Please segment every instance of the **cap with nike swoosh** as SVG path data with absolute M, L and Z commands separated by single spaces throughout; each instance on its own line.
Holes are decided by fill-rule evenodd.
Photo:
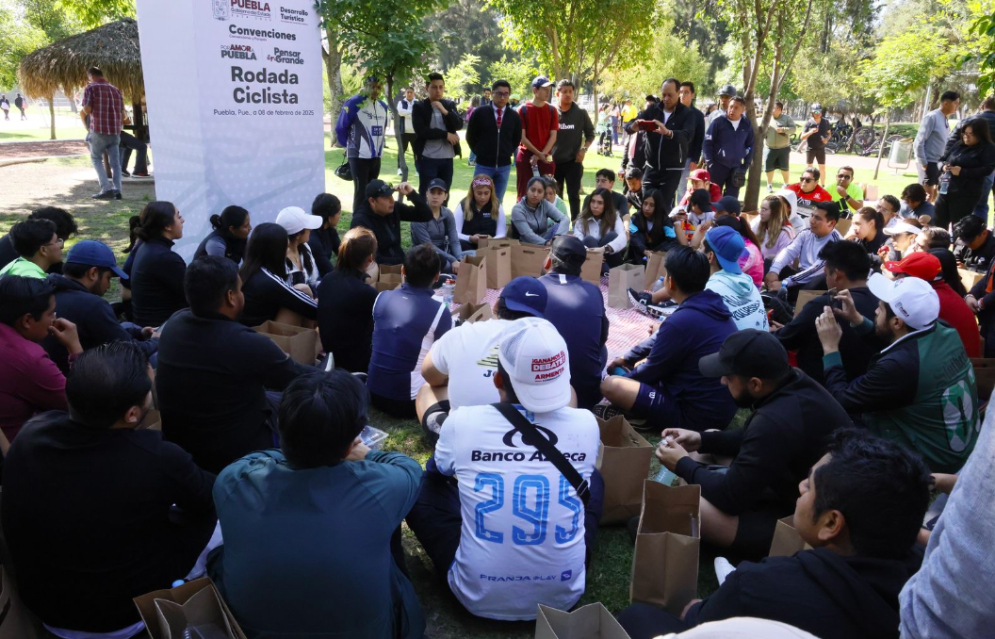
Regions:
M 508 309 L 517 312 L 524 312 L 538 318 L 543 318 L 547 303 L 547 292 L 545 286 L 534 277 L 522 276 L 512 280 L 506 285 L 501 294 L 501 298 Z

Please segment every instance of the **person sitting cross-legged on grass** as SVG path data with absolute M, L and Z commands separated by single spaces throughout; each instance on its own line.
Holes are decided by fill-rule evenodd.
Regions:
M 702 375 L 721 381 L 739 408 L 754 409 L 743 428 L 699 433 L 685 429 L 669 428 L 663 431 L 664 440 L 656 451 L 661 463 L 691 484 L 698 484 L 702 487 L 701 537 L 715 546 L 731 549 L 738 555 L 753 559 L 765 556 L 770 547 L 777 519 L 791 514 L 797 485 L 823 453 L 829 436 L 836 428 L 848 426 L 853 422 L 825 389 L 805 374 L 789 365 L 786 351 L 770 332 L 748 329 L 729 335 L 718 353 L 703 357 L 699 363 Z M 713 469 L 691 456 L 688 451 L 733 459 L 728 468 Z
M 759 563 L 742 562 L 716 591 L 705 599 L 690 602 L 680 620 L 668 612 L 641 603 L 622 611 L 618 618 L 631 639 L 648 639 L 708 622 L 735 617 L 757 617 L 791 624 L 825 639 L 899 639 L 899 592 L 915 570 L 909 556 L 928 506 L 931 477 L 923 461 L 913 452 L 853 428 L 836 432 L 828 450 L 800 483 L 792 522 L 802 539 L 813 548 L 788 557 L 768 558 Z M 928 636 L 954 637 L 942 633 Z
M 705 289 L 711 271 L 705 254 L 686 247 L 675 247 L 667 253 L 665 286 L 678 307 L 653 336 L 610 364 L 608 369 L 631 368 L 642 359 L 647 360 L 626 375 L 611 375 L 602 382 L 601 391 L 613 406 L 601 410 L 605 417 L 619 409 L 646 421 L 646 428 L 659 431 L 664 428 L 725 429 L 736 412 L 736 405 L 717 379 L 708 379 L 699 372 L 698 363 L 700 358 L 718 351 L 726 337 L 738 329 L 720 294 Z
M 580 598 L 586 587 L 586 565 L 600 518 L 604 485 L 595 468 L 600 432 L 592 413 L 567 406 L 571 399 L 568 350 L 565 342 L 550 322 L 535 317 L 516 320 L 500 335 L 497 374 L 492 377 L 502 403 L 456 408 L 442 426 L 433 458 L 428 461 L 420 496 L 405 520 L 433 562 L 437 575 L 446 577 L 456 599 L 473 615 L 500 620 L 535 620 L 539 603 L 568 611 Z M 554 451 L 540 452 L 534 436 L 555 447 L 558 462 L 552 461 Z

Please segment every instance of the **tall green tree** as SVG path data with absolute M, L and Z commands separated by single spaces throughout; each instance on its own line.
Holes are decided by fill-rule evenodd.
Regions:
M 127 17 L 135 18 L 136 14 L 135 0 L 53 0 L 48 1 L 57 9 L 65 12 L 74 19 L 79 21 L 84 28 L 93 28 L 112 21 Z
M 511 51 L 505 46 L 499 14 L 494 8 L 475 0 L 454 0 L 450 6 L 427 17 L 423 22 L 424 28 L 432 34 L 435 46 L 431 61 L 433 68 L 447 75 L 447 88 L 449 71 L 469 55 L 477 56 L 478 60 L 474 66 L 478 76 L 477 84 L 468 88 L 474 91 L 478 90 L 491 79 L 487 75 L 487 69 L 493 63 L 498 62 Z
M 23 15 L 23 11 L 10 0 L 0 0 L 0 59 L 0 90 L 7 91 L 17 84 L 17 69 L 23 57 L 40 47 L 46 45 L 46 37 L 43 31 L 28 21 Z

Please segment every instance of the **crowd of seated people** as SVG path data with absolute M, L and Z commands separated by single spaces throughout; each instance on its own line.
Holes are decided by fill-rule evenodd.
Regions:
M 270 222 L 233 203 L 215 216 L 188 263 L 174 250 L 185 221 L 172 202 L 149 202 L 134 222 L 134 241 L 123 268 L 109 245 L 78 235 L 76 221 L 63 209 L 43 208 L 12 227 L 0 243 L 0 433 L 4 490 L 0 510 L 9 567 L 25 604 L 51 634 L 62 639 L 127 639 L 144 630 L 132 598 L 208 574 L 248 637 L 353 636 L 422 638 L 428 624 L 400 542 L 405 521 L 441 585 L 468 614 L 497 621 L 535 620 L 538 603 L 569 611 L 589 584 L 606 486 L 598 468 L 599 419 L 621 415 L 660 441 L 654 452 L 661 466 L 701 490 L 701 542 L 739 563 L 715 592 L 676 615 L 639 603 L 621 612 L 619 620 L 633 639 L 683 631 L 708 622 L 749 615 L 790 624 L 822 637 L 982 637 L 995 619 L 969 581 L 991 578 L 993 437 L 977 358 L 995 352 L 995 238 L 979 217 L 956 215 L 959 198 L 947 198 L 941 212 L 960 221 L 947 227 L 931 226 L 930 198 L 914 185 L 868 204 L 845 166 L 827 191 L 818 186 L 818 169 L 807 169 L 798 184 L 763 199 L 754 217 L 734 196 L 719 197 L 705 169 L 691 170 L 686 193 L 675 209 L 630 166 L 623 195 L 611 171 L 603 172 L 573 221 L 546 178 L 533 178 L 506 218 L 491 177 L 477 174 L 450 211 L 448 184 L 429 180 L 424 198 L 410 185 L 372 180 L 341 238 L 341 203 L 321 193 L 309 208 L 288 205 Z M 459 324 L 439 290 L 440 280 L 489 237 L 549 246 L 543 276 L 514 278 L 496 295 L 492 319 Z M 605 289 L 580 277 L 590 249 L 604 249 L 602 273 L 663 254 L 663 274 L 654 291 L 630 291 L 637 311 L 665 308 L 643 342 L 609 353 L 615 314 L 605 307 Z M 360 433 L 379 414 L 420 423 L 427 462 L 367 447 Z M 256 328 L 269 321 L 312 330 L 320 351 L 309 364 L 296 361 Z M 778 522 L 788 516 L 809 548 L 790 557 L 767 558 Z M 105 297 L 117 279 L 130 290 L 130 322 Z M 378 293 L 376 271 L 400 264 L 404 283 Z M 923 529 L 931 489 L 951 494 Z M 144 428 L 154 406 L 162 426 Z

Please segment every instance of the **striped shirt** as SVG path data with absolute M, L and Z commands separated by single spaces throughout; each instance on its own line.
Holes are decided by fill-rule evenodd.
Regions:
M 91 111 L 89 116 L 90 130 L 96 133 L 106 135 L 118 135 L 122 129 L 124 106 L 123 98 L 120 90 L 100 77 L 85 88 L 82 101 L 82 107 L 91 107 Z

